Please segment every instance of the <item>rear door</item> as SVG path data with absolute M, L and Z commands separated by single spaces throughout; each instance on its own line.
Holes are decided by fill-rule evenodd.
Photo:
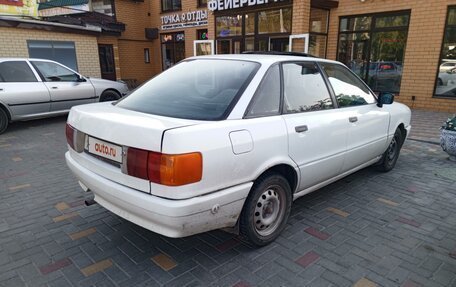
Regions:
M 387 136 L 390 118 L 389 112 L 381 108 L 376 105 L 377 101 L 367 86 L 348 69 L 340 64 L 328 63 L 319 63 L 327 76 L 336 96 L 340 112 L 349 131 L 348 136 L 347 153 L 344 162 L 343 170 L 346 171 L 354 168 L 380 155 L 385 151 L 387 143 Z
M 12 113 L 13 119 L 18 117 L 21 118 L 37 114 L 47 113 L 50 109 L 50 95 L 45 85 L 33 71 L 27 61 L 23 60 L 9 60 L 0 62 L 0 102 L 8 106 Z
M 347 120 L 335 106 L 321 73 L 314 62 L 283 63 L 284 101 L 283 106 L 283 118 L 287 127 L 289 143 L 289 154 L 299 167 L 301 178 L 298 191 L 315 185 L 331 178 L 339 174 L 342 168 L 346 146 L 348 129 Z
M 70 109 L 72 106 L 81 104 L 92 103 L 96 101 L 95 89 L 90 82 L 84 79 L 81 81 L 78 74 L 66 67 L 57 63 L 48 61 L 39 61 L 35 60 L 30 62 L 37 70 L 39 72 L 50 92 L 51 98 L 51 111 L 61 111 Z

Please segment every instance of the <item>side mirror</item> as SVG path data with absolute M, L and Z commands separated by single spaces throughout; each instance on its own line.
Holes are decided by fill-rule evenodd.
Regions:
M 380 107 L 381 107 L 385 104 L 392 104 L 394 101 L 394 94 L 386 92 L 381 92 L 378 96 L 377 102 L 377 106 Z
M 77 82 L 86 82 L 87 81 L 83 76 L 79 75 L 78 74 Z

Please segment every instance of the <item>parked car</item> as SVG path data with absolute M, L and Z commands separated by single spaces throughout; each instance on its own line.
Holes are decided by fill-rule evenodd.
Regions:
M 0 58 L 0 134 L 6 130 L 10 122 L 54 116 L 68 113 L 71 107 L 75 105 L 105 101 L 111 101 L 119 99 L 127 93 L 128 89 L 125 83 L 86 77 L 59 63 L 50 60 L 17 58 Z
M 338 62 L 310 57 L 279 55 L 242 54 L 192 57 L 163 72 L 118 102 L 76 106 L 71 109 L 66 128 L 66 133 L 69 150 L 66 154 L 66 162 L 79 181 L 84 190 L 93 192 L 95 201 L 112 212 L 147 229 L 169 237 L 182 237 L 219 228 L 238 228 L 241 236 L 255 245 L 265 245 L 274 240 L 285 227 L 293 200 L 365 167 L 376 164 L 378 169 L 389 172 L 395 165 L 402 145 L 410 131 L 410 109 L 399 103 L 393 103 L 393 94 L 380 94 L 377 98 L 367 85 L 346 67 Z
M 456 68 L 452 68 L 454 69 L 447 70 L 446 72 L 440 72 L 438 75 L 438 80 L 437 85 L 439 86 L 454 85 L 456 84 Z
M 370 87 L 376 91 L 380 91 L 399 92 L 402 74 L 402 65 L 397 62 L 388 61 L 390 62 L 371 62 L 369 66 L 368 82 Z
M 456 68 L 456 60 L 446 60 L 440 65 L 439 72 L 442 73 L 446 72 L 455 68 Z

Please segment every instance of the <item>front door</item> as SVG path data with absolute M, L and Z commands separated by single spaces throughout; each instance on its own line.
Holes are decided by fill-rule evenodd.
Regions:
M 38 70 L 45 80 L 45 84 L 49 90 L 51 97 L 51 111 L 61 111 L 70 109 L 72 106 L 81 104 L 92 103 L 96 101 L 96 97 L 94 88 L 89 80 L 84 79 L 80 80 L 80 76 L 73 71 L 55 62 L 41 61 L 31 61 L 32 65 Z
M 0 101 L 8 105 L 14 118 L 40 114 L 49 112 L 50 108 L 50 95 L 48 90 L 43 82 L 39 81 L 37 77 L 27 62 L 22 60 L 0 62 Z
M 389 112 L 377 106 L 375 98 L 365 84 L 350 71 L 342 65 L 330 63 L 319 63 L 327 75 L 335 94 L 339 106 L 340 114 L 348 127 L 348 134 L 347 151 L 343 167 L 343 171 L 347 171 L 357 167 L 382 154 L 386 150 L 389 121 Z
M 340 110 L 336 109 L 323 78 L 316 64 L 312 62 L 301 62 L 297 63 L 283 63 L 284 99 L 284 111 L 283 118 L 286 123 L 289 141 L 289 155 L 299 167 L 301 178 L 297 191 L 308 188 L 338 175 L 342 169 L 348 133 L 347 120 L 340 115 Z
M 114 58 L 113 45 L 111 45 L 99 44 L 98 47 L 100 63 L 101 73 L 102 78 L 105 79 L 116 81 L 116 76 L 115 63 Z

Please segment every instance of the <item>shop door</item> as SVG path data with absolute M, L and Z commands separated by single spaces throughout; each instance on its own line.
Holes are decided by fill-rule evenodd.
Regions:
M 99 44 L 98 47 L 101 72 L 102 79 L 106 79 L 116 81 L 115 63 L 114 59 L 113 46 L 111 45 Z
M 240 39 L 235 39 L 237 40 L 233 40 L 233 49 L 232 53 L 235 54 L 240 54 L 241 52 L 241 46 L 242 40 Z
M 289 39 L 288 37 L 286 38 L 270 38 L 270 48 L 269 46 L 270 51 L 274 51 L 281 52 L 289 51 Z

